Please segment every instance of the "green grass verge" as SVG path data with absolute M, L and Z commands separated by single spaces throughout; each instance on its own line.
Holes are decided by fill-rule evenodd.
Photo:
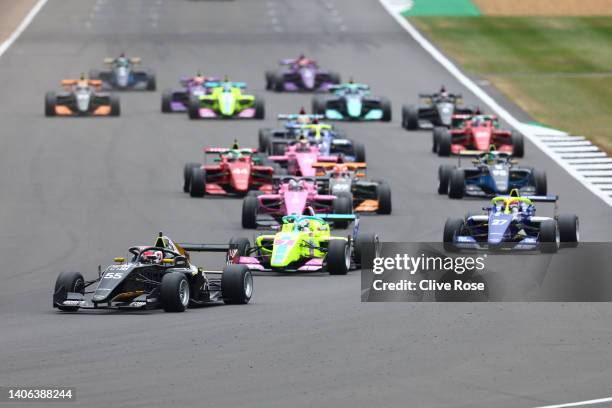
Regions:
M 607 151 L 612 153 L 612 17 L 484 17 L 414 17 L 409 19 L 421 30 L 468 71 L 489 80 L 500 90 L 515 101 L 538 121 L 550 126 L 587 137 Z

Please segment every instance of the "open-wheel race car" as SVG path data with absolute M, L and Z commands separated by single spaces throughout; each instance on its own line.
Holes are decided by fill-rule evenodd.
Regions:
M 248 267 L 231 263 L 231 254 L 237 250 L 237 245 L 178 244 L 160 233 L 153 245 L 135 246 L 128 249 L 128 258 L 115 258 L 115 264 L 99 269 L 97 278 L 86 280 L 80 272 L 61 272 L 56 281 L 53 296 L 53 307 L 63 311 L 73 312 L 82 309 L 121 309 L 126 310 L 163 308 L 167 312 L 183 312 L 186 308 L 218 303 L 235 304 L 245 304 L 250 301 L 253 291 L 253 279 Z M 228 264 L 220 271 L 207 271 L 191 263 L 189 252 L 221 252 L 226 253 Z
M 501 128 L 498 119 L 495 115 L 453 115 L 453 126 L 449 129 L 445 127 L 434 127 L 433 132 L 433 142 L 432 151 L 440 156 L 447 156 L 464 151 L 485 152 L 489 151 L 491 145 L 494 145 L 498 151 L 505 152 L 519 158 L 524 156 L 524 140 L 522 134 Z
M 432 94 L 418 94 L 421 101 L 421 105 L 404 105 L 402 108 L 402 127 L 408 130 L 414 130 L 441 126 L 450 128 L 452 124 L 452 116 L 456 114 L 475 114 L 477 110 L 473 107 L 467 107 L 462 104 L 462 95 L 447 92 L 443 86 L 440 91 Z
M 387 122 L 391 120 L 391 103 L 387 98 L 371 96 L 369 86 L 365 84 L 351 82 L 329 87 L 334 96 L 314 95 L 312 102 L 312 113 L 324 115 L 326 119 L 333 120 L 358 121 L 382 121 Z
M 328 91 L 331 86 L 340 83 L 340 75 L 331 71 L 323 70 L 319 67 L 316 61 L 302 55 L 295 59 L 284 59 L 279 62 L 281 69 L 274 71 L 266 71 L 265 75 L 266 83 L 266 89 L 278 92 L 305 92 Z
M 496 151 L 494 146 L 491 146 L 491 150 L 472 159 L 472 167 L 462 167 L 461 162 L 461 151 L 459 157 L 458 166 L 443 164 L 439 166 L 438 175 L 438 194 L 448 194 L 450 198 L 461 198 L 468 196 L 488 197 L 503 194 L 507 194 L 512 190 L 517 189 L 521 195 L 528 195 L 545 196 L 547 192 L 547 177 L 544 171 L 528 167 L 521 167 L 516 160 L 511 158 L 510 154 Z
M 216 77 L 207 77 L 198 72 L 195 76 L 181 78 L 179 82 L 182 88 L 175 90 L 168 89 L 163 91 L 162 95 L 161 110 L 163 113 L 182 112 L 187 112 L 189 107 L 189 102 L 191 97 L 198 97 L 210 93 L 211 88 L 207 87 L 207 84 L 214 84 L 220 80 Z
M 352 207 L 349 197 L 339 197 L 329 194 L 318 193 L 317 178 L 309 177 L 280 176 L 275 179 L 275 187 L 272 192 L 265 194 L 257 192 L 250 193 L 243 201 L 242 214 L 242 228 L 256 228 L 262 224 L 262 218 L 280 223 L 285 215 L 301 215 L 312 209 L 318 214 L 328 213 L 339 214 L 352 214 Z M 338 228 L 348 228 L 349 222 L 342 219 L 335 219 L 333 225 Z
M 141 58 L 137 57 L 129 58 L 122 54 L 116 58 L 105 58 L 103 63 L 110 68 L 107 70 L 90 70 L 89 77 L 92 79 L 98 79 L 102 81 L 103 87 L 118 90 L 129 90 L 138 89 L 152 91 L 156 91 L 156 77 L 154 72 L 149 69 L 137 69 L 136 67 L 141 64 Z
M 444 226 L 443 239 L 444 247 L 450 250 L 465 249 L 516 250 L 540 250 L 544 252 L 556 252 L 559 246 L 576 246 L 579 241 L 579 224 L 578 217 L 573 214 L 557 214 L 556 204 L 558 196 L 520 196 L 518 190 L 512 190 L 510 195 L 493 197 L 489 206 L 485 208 L 486 214 L 468 214 L 463 218 L 448 218 Z M 555 203 L 555 212 L 554 217 L 536 216 L 535 202 L 542 202 Z
M 360 233 L 359 228 L 359 219 L 356 215 L 316 214 L 311 210 L 309 215 L 292 215 L 283 217 L 279 232 L 272 234 L 259 235 L 251 247 L 249 240 L 245 238 L 232 239 L 232 243 L 238 243 L 238 256 L 235 262 L 241 265 L 246 265 L 251 271 L 272 272 L 327 272 L 333 275 L 346 275 L 349 270 L 361 268 L 362 262 L 362 255 L 367 252 L 377 254 L 379 250 L 379 239 L 376 234 Z M 353 233 L 347 237 L 331 235 L 330 223 L 339 220 L 355 222 Z
M 101 92 L 102 82 L 99 80 L 86 79 L 83 75 L 80 79 L 72 79 L 62 80 L 63 92 L 58 93 L 54 92 L 48 92 L 45 96 L 45 116 L 49 117 L 58 116 L 66 117 L 73 116 L 120 116 L 120 103 L 118 97 L 109 93 Z
M 204 86 L 209 89 L 209 92 L 201 95 L 190 95 L 188 114 L 190 119 L 212 119 L 216 118 L 227 119 L 264 119 L 265 115 L 265 108 L 263 99 L 259 96 L 242 93 L 246 86 L 245 82 L 231 82 L 226 77 L 224 81 L 216 82 L 207 82 Z
M 283 154 L 279 155 L 274 155 L 268 156 L 268 159 L 277 163 L 286 170 L 289 175 L 310 177 L 316 175 L 316 170 L 311 166 L 315 163 L 320 162 L 325 162 L 340 163 L 346 161 L 342 155 L 323 155 L 318 146 L 303 135 L 297 140 L 284 143 L 285 148 Z

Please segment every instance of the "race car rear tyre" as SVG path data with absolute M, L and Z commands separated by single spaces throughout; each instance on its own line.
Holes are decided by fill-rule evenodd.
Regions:
M 186 164 L 185 163 L 183 175 L 184 177 L 184 183 L 183 190 L 185 193 L 189 193 L 190 191 L 191 178 L 192 174 L 194 168 L 198 168 L 202 166 L 198 163 L 191 162 Z
M 146 89 L 150 91 L 155 91 L 156 89 L 156 76 L 154 72 L 150 70 L 149 70 L 147 74 L 146 81 Z
M 333 201 L 332 208 L 332 214 L 353 214 L 353 209 L 351 203 L 347 197 L 338 197 Z M 334 220 L 333 222 L 335 227 L 339 229 L 347 229 L 350 223 L 349 220 Z
M 325 259 L 326 263 L 326 269 L 330 275 L 346 275 L 350 268 L 351 259 L 348 241 L 341 239 L 334 239 L 329 241 L 327 255 Z
M 377 214 L 381 214 L 386 215 L 391 214 L 392 210 L 391 192 L 391 188 L 389 184 L 385 182 L 382 182 L 377 185 L 376 189 L 378 204 Z
M 49 117 L 56 116 L 56 110 L 57 98 L 55 93 L 53 92 L 48 92 L 45 96 L 45 116 Z
M 356 163 L 357 162 L 365 162 L 366 160 L 365 146 L 361 143 L 359 143 L 355 142 L 354 144 L 353 142 L 353 149 Z
M 382 112 L 382 116 L 381 121 L 387 122 L 391 121 L 392 117 L 391 103 L 389 99 L 384 97 L 380 98 L 380 103 Z
M 190 183 L 190 188 L 189 192 L 191 197 L 202 197 L 205 195 L 206 185 L 206 174 L 204 169 L 200 168 L 193 168 L 192 171 Z
M 341 77 L 339 73 L 335 72 L 330 72 L 329 74 L 330 82 L 334 84 L 340 84 L 341 82 Z
M 532 174 L 533 184 L 535 188 L 535 195 L 547 195 L 547 180 L 546 173 L 541 170 L 533 169 Z
M 357 268 L 361 268 L 363 264 L 362 259 L 365 255 L 366 258 L 373 258 L 379 255 L 380 249 L 380 243 L 379 238 L 376 234 L 370 233 L 359 233 L 356 238 L 354 236 L 353 259 L 355 264 Z
M 444 127 L 434 127 L 432 131 L 432 135 L 433 141 L 432 146 L 432 150 L 433 154 L 438 152 L 439 141 L 440 135 L 438 135 L 442 132 L 446 131 L 448 130 Z
M 259 96 L 255 96 L 254 107 L 255 111 L 254 118 L 257 119 L 264 119 L 265 117 L 265 104 L 263 99 Z
M 312 100 L 312 113 L 315 114 L 325 115 L 326 105 L 326 98 L 322 96 L 318 95 L 315 95 Z
M 110 116 L 114 116 L 116 117 L 120 116 L 120 103 L 119 98 L 115 95 L 110 95 Z
M 456 249 L 454 242 L 455 237 L 460 233 L 463 228 L 464 224 L 464 220 L 461 218 L 448 218 L 445 223 L 443 234 L 443 241 L 444 249 L 448 251 L 452 251 Z
M 265 74 L 266 86 L 266 90 L 273 90 L 275 81 L 274 83 L 275 72 L 273 71 L 266 71 Z
M 548 219 L 540 222 L 539 240 L 541 244 L 541 251 L 547 253 L 553 253 L 557 251 L 557 240 L 558 232 L 557 223 L 553 219 Z
M 513 149 L 513 153 L 511 154 L 515 157 L 520 158 L 524 157 L 524 138 L 522 134 L 513 132 L 511 138 Z
M 452 173 L 456 168 L 455 166 L 444 164 L 439 166 L 438 173 L 438 181 L 439 181 L 437 190 L 439 194 L 444 195 L 448 194 L 449 185 L 450 181 L 450 177 Z
M 225 304 L 248 304 L 251 298 L 253 291 L 253 278 L 250 271 L 246 265 L 234 264 L 224 266 L 221 281 L 222 296 Z
M 161 111 L 164 113 L 171 113 L 172 111 L 172 103 L 173 91 L 171 90 L 164 90 L 162 94 Z
M 458 199 L 463 198 L 465 191 L 465 172 L 461 169 L 454 169 L 450 174 L 450 178 L 449 182 L 448 193 L 449 198 Z
M 238 256 L 247 256 L 249 253 L 250 246 L 250 242 L 248 238 L 242 237 L 237 237 L 239 238 L 232 237 L 229 242 L 229 246 L 234 245 L 237 247 L 237 252 Z
M 99 70 L 93 69 L 89 71 L 89 76 L 87 77 L 91 80 L 99 80 L 101 75 Z
M 249 196 L 256 197 L 257 197 L 264 194 L 264 192 L 257 190 L 252 190 L 248 191 L 246 196 L 249 197 Z
M 269 148 L 270 143 L 272 136 L 272 130 L 268 128 L 260 128 L 258 134 L 258 146 L 259 152 L 262 152 L 267 153 Z
M 418 107 L 413 105 L 409 106 L 405 105 L 402 109 L 402 123 L 404 128 L 408 130 L 418 130 L 419 126 L 418 121 Z
M 188 115 L 190 119 L 200 119 L 200 101 L 199 97 L 192 95 L 191 95 L 189 99 L 188 108 Z
M 84 285 L 85 281 L 81 273 L 77 272 L 61 272 L 59 276 L 57 277 L 55 285 L 54 293 L 57 293 L 62 287 L 65 288 L 66 292 L 74 292 L 84 294 Z M 58 305 L 57 308 L 62 311 L 75 311 L 79 309 L 79 306 L 62 306 Z
M 283 92 L 284 90 L 284 78 L 282 74 L 278 73 L 276 73 L 273 78 L 273 90 L 276 92 Z
M 437 140 L 436 138 L 437 146 L 437 150 L 438 156 L 442 157 L 446 157 L 450 156 L 451 152 L 452 139 L 449 131 L 445 128 L 439 128 L 439 131 L 437 133 Z
M 243 200 L 242 213 L 242 227 L 246 229 L 255 229 L 257 226 L 257 217 L 259 206 L 259 199 L 255 196 L 251 196 L 247 195 Z
M 160 303 L 165 312 L 184 312 L 189 303 L 190 293 L 189 283 L 183 273 L 177 272 L 170 272 L 163 275 L 160 286 Z
M 557 221 L 559 235 L 560 245 L 563 247 L 575 247 L 579 241 L 579 220 L 577 216 L 573 214 L 560 214 Z

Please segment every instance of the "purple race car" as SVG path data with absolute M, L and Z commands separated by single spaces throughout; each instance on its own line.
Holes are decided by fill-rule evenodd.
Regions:
M 324 92 L 328 91 L 330 87 L 341 82 L 340 75 L 331 71 L 321 70 L 315 61 L 302 55 L 296 59 L 287 59 L 281 60 L 279 64 L 284 67 L 276 71 L 266 71 L 266 89 L 278 92 L 296 92 L 300 91 L 307 92 Z
M 210 93 L 210 88 L 205 84 L 219 81 L 219 77 L 206 77 L 199 73 L 195 76 L 191 77 L 184 77 L 179 80 L 180 85 L 184 88 L 177 90 L 165 90 L 162 95 L 162 104 L 161 108 L 163 113 L 182 112 L 187 112 L 191 95 L 198 96 L 204 95 Z

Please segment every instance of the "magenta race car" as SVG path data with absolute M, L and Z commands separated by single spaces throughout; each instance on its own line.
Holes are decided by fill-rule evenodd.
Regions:
M 161 109 L 163 113 L 182 112 L 188 112 L 190 96 L 198 97 L 204 95 L 209 94 L 211 90 L 207 83 L 219 82 L 219 77 L 207 77 L 198 72 L 194 77 L 184 77 L 179 80 L 182 89 L 174 90 L 163 90 L 162 97 Z
M 261 225 L 265 225 L 271 222 L 280 223 L 284 215 L 303 215 L 309 207 L 318 213 L 329 214 L 352 214 L 352 205 L 347 197 L 336 197 L 335 195 L 319 194 L 316 177 L 301 177 L 283 176 L 276 179 L 276 186 L 273 193 L 252 192 L 243 200 L 242 217 L 242 228 L 256 228 Z M 348 222 L 340 220 L 333 225 L 340 228 L 348 227 Z M 269 222 L 262 224 L 265 220 Z
M 283 155 L 273 155 L 268 157 L 269 160 L 279 163 L 281 167 L 286 168 L 289 175 L 311 177 L 315 176 L 317 171 L 312 165 L 318 162 L 342 163 L 344 160 L 341 155 L 322 155 L 318 145 L 310 143 L 308 139 L 300 136 L 300 139 L 286 146 L 286 149 Z
M 327 92 L 330 87 L 341 82 L 340 75 L 333 72 L 320 69 L 314 60 L 301 55 L 298 59 L 284 59 L 279 62 L 282 68 L 276 71 L 266 71 L 266 89 L 278 92 Z

